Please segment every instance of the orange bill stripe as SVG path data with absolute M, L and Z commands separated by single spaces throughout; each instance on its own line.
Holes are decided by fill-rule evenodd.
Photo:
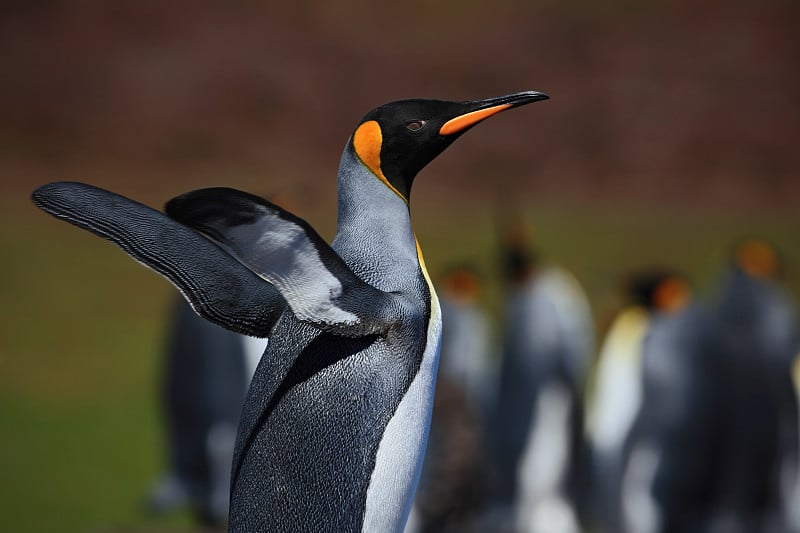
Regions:
M 440 128 L 439 133 L 442 135 L 450 135 L 461 131 L 481 121 L 510 107 L 512 104 L 504 104 L 475 111 L 458 116 L 448 121 Z

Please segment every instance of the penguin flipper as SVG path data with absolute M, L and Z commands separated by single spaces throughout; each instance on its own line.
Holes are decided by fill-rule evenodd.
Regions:
M 266 283 L 219 247 L 196 231 L 178 223 L 158 211 L 120 195 L 86 184 L 75 182 L 54 182 L 41 187 L 32 192 L 32 200 L 39 208 L 58 218 L 89 231 L 114 243 L 135 259 L 165 277 L 177 287 L 199 315 L 230 330 L 257 337 L 267 337 L 276 321 L 286 307 L 286 302 L 272 285 Z
M 168 201 L 165 210 L 168 216 L 205 234 L 216 241 L 251 270 L 277 287 L 297 318 L 329 333 L 350 337 L 384 333 L 392 326 L 391 309 L 397 309 L 397 298 L 368 284 L 358 277 L 341 258 L 316 232 L 306 221 L 258 196 L 230 188 L 208 188 L 187 193 Z

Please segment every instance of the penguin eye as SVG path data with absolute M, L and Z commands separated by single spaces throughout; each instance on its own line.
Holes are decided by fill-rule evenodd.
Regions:
M 405 125 L 408 130 L 413 131 L 417 131 L 424 127 L 427 121 L 423 120 L 414 120 L 407 122 Z

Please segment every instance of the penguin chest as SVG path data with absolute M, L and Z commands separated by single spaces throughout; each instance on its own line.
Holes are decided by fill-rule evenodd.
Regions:
M 426 343 L 419 369 L 407 390 L 391 416 L 380 441 L 367 493 L 362 532 L 402 532 L 409 515 L 420 476 L 430 425 L 441 338 L 441 314 L 435 294 L 431 290 L 432 300 L 431 316 L 428 323 Z
M 233 487 L 232 531 L 266 530 L 271 531 L 361 531 L 367 511 L 366 504 L 383 444 L 398 409 L 410 392 L 418 390 L 416 364 L 411 364 L 407 353 L 380 336 L 352 339 L 322 334 L 307 343 L 277 390 L 271 395 L 273 399 L 262 424 L 256 429 L 249 451 L 243 457 L 239 478 Z M 404 455 L 401 462 L 421 461 L 421 453 L 415 454 L 401 446 L 396 454 Z M 426 412 L 413 414 L 417 418 L 424 417 L 426 430 L 430 408 Z M 421 397 L 414 403 L 418 405 L 430 399 Z M 418 436 L 413 443 L 418 449 L 420 445 Z M 369 529 L 379 531 L 392 529 Z

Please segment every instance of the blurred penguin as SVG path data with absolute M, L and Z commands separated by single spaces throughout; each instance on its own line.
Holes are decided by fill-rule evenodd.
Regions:
M 797 496 L 798 424 L 798 403 L 792 380 L 792 367 L 800 341 L 796 311 L 787 293 L 780 287 L 781 263 L 775 249 L 763 240 L 747 239 L 735 245 L 730 266 L 724 274 L 719 295 L 714 306 L 714 366 L 719 391 L 716 397 L 719 441 L 716 454 L 718 481 L 715 491 L 714 513 L 708 530 L 713 532 L 764 531 L 800 531 Z
M 601 348 L 587 405 L 586 431 L 590 446 L 591 466 L 591 497 L 587 505 L 593 526 L 609 533 L 622 531 L 622 514 L 621 500 L 623 463 L 625 456 L 625 448 L 634 422 L 642 407 L 643 398 L 642 367 L 644 356 L 645 340 L 652 318 L 659 313 L 673 312 L 684 306 L 689 296 L 688 285 L 681 274 L 668 269 L 649 269 L 632 274 L 626 281 L 623 291 L 628 304 L 617 315 L 612 323 Z
M 235 438 L 244 399 L 251 377 L 266 346 L 266 340 L 246 337 L 221 328 L 195 314 L 183 298 L 177 298 L 172 311 L 165 356 L 162 395 L 168 447 L 168 471 L 151 489 L 148 504 L 153 512 L 164 513 L 188 506 L 200 524 L 211 527 L 223 527 L 227 523 L 230 485 L 230 472 Z
M 486 463 L 485 424 L 489 402 L 493 395 L 494 374 L 490 352 L 491 330 L 488 316 L 481 306 L 482 280 L 477 270 L 467 264 L 451 268 L 442 276 L 439 286 L 443 320 L 442 344 L 430 434 L 419 488 L 415 499 L 413 520 L 405 532 L 434 532 L 438 533 L 471 531 L 487 496 L 486 481 L 488 467 Z
M 467 265 L 452 267 L 442 276 L 440 304 L 442 308 L 443 332 L 439 368 L 439 379 L 446 382 L 456 384 L 462 389 L 466 401 L 479 416 L 485 417 L 494 396 L 495 374 L 495 359 L 490 352 L 491 340 L 491 326 L 486 312 L 482 307 L 480 301 L 483 285 L 480 274 L 474 267 Z
M 494 431 L 498 504 L 512 507 L 516 532 L 572 533 L 579 530 L 575 497 L 578 489 L 582 451 L 583 402 L 582 393 L 587 370 L 593 357 L 594 327 L 589 304 L 578 282 L 568 273 L 554 266 L 542 266 L 520 228 L 512 228 L 504 234 L 503 260 L 508 293 L 506 300 L 503 349 Z
M 708 363 L 709 343 L 709 322 L 705 308 L 692 303 L 691 290 L 685 278 L 675 273 L 653 276 L 650 282 L 643 278 L 640 287 L 647 311 L 646 331 L 641 340 L 639 404 L 626 435 L 616 437 L 615 463 L 622 469 L 611 472 L 613 489 L 619 500 L 611 511 L 613 522 L 605 524 L 606 530 L 633 533 L 700 532 L 707 515 L 713 414 L 709 388 L 712 380 Z M 618 513 L 618 520 L 614 521 L 613 513 Z

